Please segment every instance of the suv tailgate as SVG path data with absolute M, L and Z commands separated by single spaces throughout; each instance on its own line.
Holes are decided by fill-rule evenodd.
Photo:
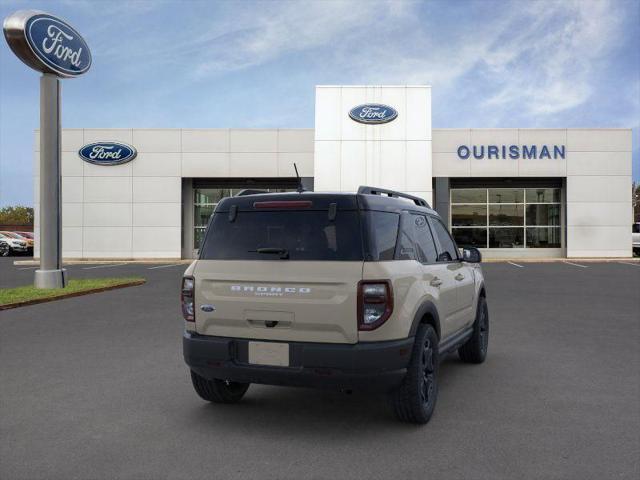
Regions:
M 362 277 L 362 261 L 266 261 L 199 260 L 195 267 L 195 312 L 197 332 L 204 335 L 272 340 L 335 343 L 356 343 L 358 338 L 357 323 L 357 285 Z

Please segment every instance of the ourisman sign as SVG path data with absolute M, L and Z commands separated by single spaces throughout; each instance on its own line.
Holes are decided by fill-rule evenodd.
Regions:
M 565 159 L 565 145 L 554 145 L 550 146 L 546 145 L 474 145 L 470 147 L 465 145 L 462 145 L 457 148 L 457 154 L 459 158 L 465 160 L 471 157 L 478 159 L 551 159 Z

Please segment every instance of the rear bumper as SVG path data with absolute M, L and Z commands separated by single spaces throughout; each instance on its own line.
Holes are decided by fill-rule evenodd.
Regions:
M 400 340 L 354 344 L 337 344 L 289 342 L 289 367 L 280 367 L 248 364 L 248 347 L 249 339 L 205 336 L 185 331 L 183 338 L 183 350 L 185 362 L 194 371 L 205 378 L 274 385 L 299 386 L 322 388 L 363 390 L 370 391 L 386 391 L 399 385 L 406 374 L 414 339 L 410 338 Z

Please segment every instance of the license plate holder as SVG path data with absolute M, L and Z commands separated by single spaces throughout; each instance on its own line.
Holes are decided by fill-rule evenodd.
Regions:
M 273 342 L 268 342 L 248 341 L 248 363 L 256 365 L 276 366 L 287 367 L 290 365 L 289 358 L 289 343 Z

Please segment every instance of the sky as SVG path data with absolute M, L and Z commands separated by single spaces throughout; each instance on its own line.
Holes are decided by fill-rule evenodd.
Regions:
M 261 1 L 62 0 L 36 1 L 0 0 L 1 19 L 20 9 L 39 9 L 64 18 L 81 33 L 91 48 L 94 64 L 85 76 L 63 81 L 62 125 L 66 128 L 276 128 L 281 127 L 314 128 L 314 86 L 321 84 L 431 84 L 433 128 L 544 127 L 554 128 L 609 127 L 633 128 L 633 177 L 640 181 L 640 0 L 450 1 L 335 1 L 295 2 Z M 39 74 L 22 64 L 0 39 L 0 205 L 33 204 L 33 132 L 39 121 Z

